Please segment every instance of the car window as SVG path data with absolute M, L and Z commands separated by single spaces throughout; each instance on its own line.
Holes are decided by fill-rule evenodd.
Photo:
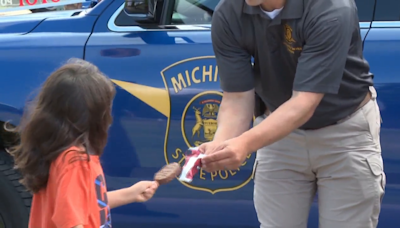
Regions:
M 215 8 L 219 2 L 219 0 L 176 0 L 175 6 L 174 10 L 172 24 L 211 24 L 211 20 L 212 14 Z M 375 0 L 355 0 L 358 10 L 358 14 L 360 22 L 368 22 L 372 21 L 374 10 Z M 396 2 L 396 4 L 400 4 L 400 0 L 379 0 L 382 1 L 387 1 Z
M 206 24 L 211 24 L 211 20 L 214 10 L 220 1 L 221 0 L 176 0 L 175 3 L 171 24 L 176 25 L 183 25 Z M 360 22 L 368 22 L 372 21 L 374 12 L 375 0 L 355 0 L 358 10 L 358 14 Z M 122 10 L 116 19 L 115 24 L 119 26 L 127 26 L 138 25 L 133 18 L 129 16 Z M 377 0 L 380 1 L 389 1 L 396 2 L 396 4 L 400 4 L 400 0 Z M 144 12 L 137 12 L 142 14 Z
M 176 0 L 172 20 L 172 24 L 189 24 L 193 25 L 194 24 L 211 24 L 211 20 L 214 10 L 218 4 L 220 0 Z
M 218 4 L 220 0 L 176 0 L 174 8 L 172 17 L 171 24 L 176 25 L 182 25 L 205 24 L 211 24 L 211 19 L 215 8 Z M 130 26 L 141 25 L 136 21 L 139 19 L 143 19 L 148 11 L 147 6 L 148 0 L 141 4 L 136 5 L 137 10 L 132 10 L 135 12 L 128 14 L 123 10 L 119 13 L 114 22 L 118 26 Z
M 400 0 L 377 0 L 377 2 L 375 14 L 374 21 L 400 21 Z
M 373 17 L 374 11 L 375 0 L 355 0 L 357 6 L 359 19 L 360 22 L 368 22 L 372 21 Z M 394 0 L 396 1 L 398 0 Z

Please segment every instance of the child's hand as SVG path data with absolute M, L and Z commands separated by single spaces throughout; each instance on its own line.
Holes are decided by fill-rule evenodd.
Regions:
M 131 186 L 130 189 L 135 198 L 135 202 L 145 202 L 152 198 L 156 191 L 159 185 L 158 184 L 156 181 L 141 181 Z

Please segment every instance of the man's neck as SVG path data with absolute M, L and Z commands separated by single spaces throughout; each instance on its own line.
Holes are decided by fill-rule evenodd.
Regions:
M 263 10 L 269 12 L 274 11 L 274 10 L 283 8 L 285 4 L 286 0 L 266 0 L 260 5 Z

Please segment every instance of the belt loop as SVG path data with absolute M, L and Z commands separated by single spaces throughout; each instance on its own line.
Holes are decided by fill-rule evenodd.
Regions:
M 377 102 L 377 94 L 376 89 L 372 86 L 370 86 L 369 89 L 371 93 L 371 99 L 375 101 L 374 103 L 378 113 L 379 113 L 380 118 L 380 122 L 382 125 L 383 121 L 382 118 L 380 114 L 380 110 L 379 106 Z
M 371 99 L 376 100 L 377 96 L 377 93 L 374 87 L 373 86 L 369 86 L 369 89 L 371 93 Z

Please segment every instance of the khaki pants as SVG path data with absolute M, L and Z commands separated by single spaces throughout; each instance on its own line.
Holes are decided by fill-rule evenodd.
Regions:
M 316 130 L 296 130 L 283 139 L 258 151 L 254 169 L 255 173 L 254 202 L 258 218 L 262 228 L 306 228 L 310 208 L 314 195 L 318 190 L 319 218 L 319 228 L 376 228 L 380 211 L 381 203 L 386 183 L 382 160 L 379 134 L 381 122 L 379 108 L 376 101 L 376 92 L 371 86 L 372 99 L 364 106 L 349 117 L 335 125 Z M 256 118 L 255 125 L 261 122 L 266 116 Z

